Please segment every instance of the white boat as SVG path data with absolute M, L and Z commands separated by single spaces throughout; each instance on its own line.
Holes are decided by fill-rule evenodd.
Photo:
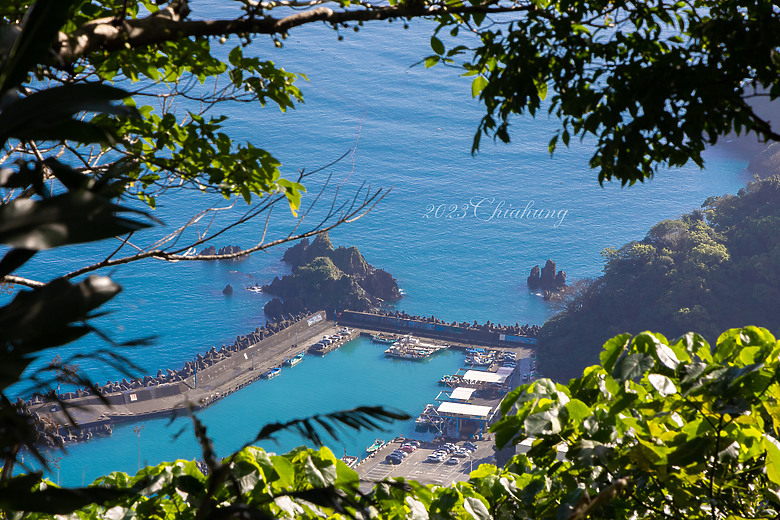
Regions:
M 274 367 L 268 371 L 264 373 L 263 373 L 262 377 L 266 379 L 271 379 L 277 376 L 281 373 L 281 368 L 277 367 Z

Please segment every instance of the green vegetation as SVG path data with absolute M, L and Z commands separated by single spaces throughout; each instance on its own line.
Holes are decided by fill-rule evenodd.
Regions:
M 766 327 L 774 331 L 780 330 L 780 292 L 780 201 L 780 176 L 751 183 L 737 194 L 708 199 L 699 210 L 675 220 L 664 221 L 654 226 L 643 240 L 605 251 L 604 274 L 574 295 L 563 311 L 544 324 L 540 333 L 540 370 L 545 375 L 560 380 L 576 376 L 582 368 L 594 362 L 601 344 L 609 337 L 628 331 L 657 330 L 673 338 L 694 329 L 713 341 L 719 331 L 749 323 Z

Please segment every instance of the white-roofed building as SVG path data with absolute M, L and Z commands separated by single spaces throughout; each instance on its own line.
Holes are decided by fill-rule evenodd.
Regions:
M 486 431 L 495 413 L 494 407 L 454 402 L 442 402 L 437 409 L 437 413 L 446 420 L 450 419 L 454 427 L 454 431 L 450 434 L 456 438 L 460 437 L 461 432 L 464 428 L 471 432 L 476 433 L 481 438 Z
M 451 393 L 449 397 L 455 401 L 467 401 L 471 399 L 473 394 L 476 390 L 474 388 L 462 387 L 456 387 Z

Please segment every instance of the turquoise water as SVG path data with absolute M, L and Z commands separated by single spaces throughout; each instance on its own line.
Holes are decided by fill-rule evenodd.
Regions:
M 324 357 L 309 356 L 297 366 L 285 369 L 273 380 L 262 380 L 202 411 L 197 417 L 207 425 L 209 436 L 213 439 L 218 456 L 226 456 L 251 441 L 264 424 L 277 421 L 281 422 L 317 413 L 326 413 L 380 402 L 391 409 L 401 410 L 414 417 L 421 412 L 427 402 L 432 402 L 442 388 L 437 383 L 442 374 L 455 373 L 464 361 L 464 355 L 457 351 L 442 352 L 423 362 L 384 358 L 384 347 L 371 343 L 367 338 L 357 338 Z M 88 483 L 109 470 L 137 471 L 139 458 L 144 465 L 174 458 L 200 458 L 199 448 L 191 431 L 191 420 L 185 416 L 174 420 L 160 419 L 145 422 L 139 436 L 134 423 L 115 426 L 112 437 L 70 447 L 68 455 L 61 461 L 60 478 L 63 484 Z M 327 445 L 338 455 L 345 453 L 363 455 L 363 451 L 376 437 L 389 439 L 399 434 L 423 438 L 431 434 L 414 433 L 414 421 L 410 420 L 388 426 L 386 431 L 364 431 L 340 430 L 338 441 L 324 436 Z M 303 442 L 294 434 L 282 433 L 275 440 L 258 443 L 269 451 L 285 451 Z
M 454 69 L 409 67 L 429 52 L 430 26 L 420 21 L 404 31 L 399 24 L 372 25 L 338 43 L 335 33 L 321 26 L 295 31 L 279 51 L 258 40 L 257 52 L 294 72 L 305 72 L 311 81 L 301 83 L 307 103 L 286 115 L 271 107 L 238 106 L 229 110 L 231 136 L 271 150 L 284 164 L 288 175 L 322 166 L 354 147 L 350 157 L 327 169 L 341 201 L 362 183 L 393 190 L 369 216 L 330 233 L 335 245 L 357 246 L 371 263 L 394 274 L 406 296 L 396 306 L 414 314 L 434 314 L 446 320 L 541 324 L 553 310 L 524 287 L 529 268 L 552 257 L 571 279 L 599 275 L 602 266 L 601 249 L 642 238 L 655 222 L 693 210 L 709 196 L 737 191 L 750 177 L 743 171 L 747 161 L 716 149 L 707 153 L 707 170 L 690 167 L 663 172 L 641 187 L 598 186 L 595 173 L 588 169 L 589 142 L 575 143 L 550 158 L 546 148 L 557 122 L 546 118 L 515 120 L 512 145 L 499 145 L 485 139 L 479 154 L 470 155 L 471 138 L 482 113 L 479 104 L 470 97 L 469 82 Z M 267 282 L 288 270 L 279 260 L 283 251 L 280 247 L 239 263 L 147 262 L 124 266 L 107 272 L 126 288 L 110 305 L 113 313 L 100 321 L 103 330 L 117 340 L 155 336 L 154 346 L 126 353 L 149 374 L 160 368 L 177 368 L 197 353 L 227 342 L 265 322 L 262 308 L 268 297 L 242 289 L 250 284 Z M 377 347 L 357 341 L 322 359 L 311 358 L 271 381 L 258 383 L 201 413 L 221 456 L 249 441 L 264 422 L 369 404 L 393 405 L 414 415 L 437 395 L 437 378 L 458 368 L 463 356 L 449 353 L 424 364 L 384 360 Z M 60 463 L 60 482 L 75 485 L 112 470 L 134 471 L 138 464 L 138 438 L 130 425 L 116 428 L 112 438 L 71 447 Z M 198 456 L 195 443 L 189 432 L 170 440 L 185 422 L 159 420 L 146 423 L 140 437 L 142 463 Z M 116 243 L 43 253 L 27 266 L 24 274 L 45 279 L 106 255 Z M 136 238 L 143 245 L 183 223 L 193 213 L 211 203 L 227 205 L 223 200 L 190 194 L 161 202 L 158 213 L 167 226 Z M 232 231 L 214 245 L 238 244 L 246 247 L 256 244 L 263 221 Z M 553 210 L 559 218 L 539 220 L 494 216 L 495 209 L 524 209 L 533 201 L 532 208 Z M 378 435 L 370 432 L 346 437 L 331 445 L 335 452 L 357 454 Z M 293 221 L 288 211 L 277 211 L 268 232 L 273 238 L 289 229 Z M 85 361 L 81 367 L 102 384 L 117 373 Z M 301 441 L 287 435 L 267 448 L 283 452 Z M 92 337 L 65 351 L 107 346 Z M 308 202 L 324 178 L 309 180 Z M 228 282 L 237 290 L 231 298 L 220 293 Z M 392 434 L 405 432 L 409 425 L 397 425 Z M 235 207 L 221 221 L 240 214 Z

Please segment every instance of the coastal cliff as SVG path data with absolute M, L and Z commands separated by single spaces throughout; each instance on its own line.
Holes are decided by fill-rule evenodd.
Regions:
M 376 310 L 383 301 L 400 299 L 401 293 L 396 281 L 388 272 L 371 266 L 356 247 L 334 247 L 327 233 L 320 233 L 310 242 L 305 238 L 284 253 L 282 260 L 291 265 L 293 273 L 281 278 L 277 277 L 269 284 L 262 287 L 263 292 L 277 296 L 264 307 L 265 315 L 272 317 L 296 313 L 315 308 L 324 309 L 331 315 L 337 310 L 348 309 L 360 311 Z

